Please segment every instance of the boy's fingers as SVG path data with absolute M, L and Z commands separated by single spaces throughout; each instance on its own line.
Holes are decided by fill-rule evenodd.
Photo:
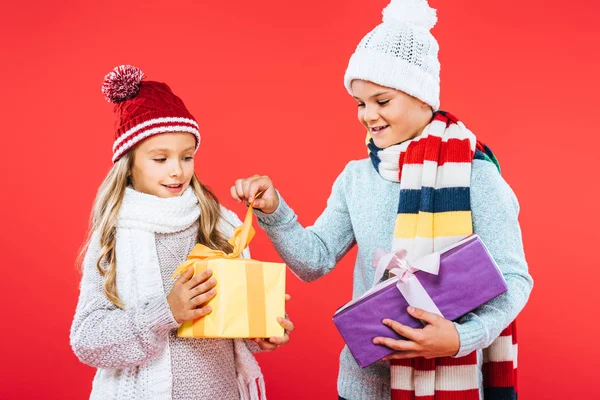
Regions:
M 242 181 L 242 192 L 244 196 L 244 198 L 248 200 L 249 201 L 251 201 L 250 188 L 250 186 L 251 182 L 256 178 L 248 178 Z
M 230 193 L 233 199 L 237 201 L 237 202 L 241 202 L 242 201 L 238 195 L 237 192 L 235 185 L 230 188 Z
M 415 329 L 405 325 L 401 324 L 400 322 L 388 319 L 384 319 L 383 323 L 393 329 L 397 333 L 403 337 L 412 341 L 419 342 L 422 340 L 422 329 Z
M 254 200 L 255 197 L 258 192 L 263 188 L 264 184 L 264 179 L 260 177 L 254 177 L 250 182 L 249 180 L 248 191 L 248 200 L 250 201 Z
M 254 202 L 253 207 L 256 209 L 261 209 L 266 207 L 266 201 L 262 199 L 256 199 Z
M 377 337 L 373 339 L 373 343 L 376 344 L 385 346 L 397 351 L 415 351 L 419 350 L 417 345 L 413 342 L 406 340 L 397 340 L 390 338 Z
M 401 359 L 405 359 L 414 358 L 422 356 L 419 352 L 411 351 L 404 351 L 400 352 L 397 352 L 385 357 L 384 360 Z
M 441 319 L 443 319 L 442 317 L 436 314 L 431 313 L 421 309 L 413 307 L 408 307 L 407 310 L 411 316 L 426 322 L 434 325 L 440 322 Z
M 244 200 L 246 197 L 244 194 L 243 185 L 244 179 L 237 179 L 235 183 L 235 187 L 236 193 L 238 197 L 240 200 Z

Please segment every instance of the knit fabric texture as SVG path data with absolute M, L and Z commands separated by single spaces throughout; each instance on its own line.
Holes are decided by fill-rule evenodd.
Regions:
M 353 298 L 359 297 L 371 287 L 375 272 L 371 265 L 375 249 L 388 249 L 394 233 L 394 221 L 397 215 L 400 198 L 400 184 L 382 178 L 369 159 L 350 162 L 334 183 L 326 208 L 313 225 L 305 228 L 297 222 L 297 217 L 281 196 L 279 208 L 271 214 L 255 211 L 261 225 L 265 230 L 278 252 L 293 272 L 303 281 L 313 281 L 331 272 L 342 257 L 357 244 L 356 260 L 353 271 Z M 499 266 L 508 286 L 508 292 L 492 300 L 455 323 L 460 339 L 458 358 L 476 351 L 478 375 L 478 393 L 483 396 L 482 349 L 488 347 L 516 317 L 527 301 L 533 284 L 525 259 L 518 220 L 519 205 L 515 196 L 492 162 L 476 159 L 472 162 L 470 206 L 473 220 L 473 229 L 481 238 Z M 340 355 L 340 368 L 338 378 L 338 394 L 349 400 L 380 400 L 391 399 L 390 362 L 381 361 L 363 369 L 359 367 L 346 346 Z M 340 307 L 349 300 L 340 298 Z
M 212 339 L 178 338 L 176 330 L 171 330 L 169 336 L 173 382 L 173 399 L 194 399 L 198 398 L 239 399 L 236 377 L 233 339 Z M 184 261 L 196 242 L 198 223 L 181 232 L 173 234 L 156 234 L 157 251 L 165 293 L 169 293 L 174 283 L 171 277 L 177 266 Z
M 377 148 L 372 140 L 368 145 L 373 166 L 386 179 L 400 183 L 400 199 L 391 248 L 395 251 L 406 250 L 411 261 L 446 248 L 473 233 L 472 218 L 470 206 L 470 187 L 471 167 L 475 154 L 485 148 L 489 157 L 477 157 L 487 161 L 495 159 L 490 149 L 477 142 L 475 135 L 454 116 L 442 111 L 434 113 L 433 120 L 418 137 L 384 149 Z M 420 358 L 391 361 L 391 386 L 393 399 L 401 400 L 439 398 L 456 398 L 476 400 L 480 397 L 478 362 L 475 352 L 459 358 L 446 357 L 431 359 Z M 487 363 L 499 364 L 493 368 L 485 368 L 484 381 L 489 382 L 498 382 L 498 377 L 488 377 L 487 374 L 494 373 L 503 376 L 514 373 L 516 362 L 516 352 L 511 352 L 516 343 L 512 337 L 503 337 L 482 351 Z M 501 360 L 496 360 L 494 351 L 507 340 L 511 341 L 508 351 Z M 515 381 L 501 387 L 504 392 L 516 393 Z
M 383 11 L 383 22 L 365 35 L 350 58 L 344 78 L 344 84 L 349 93 L 352 94 L 351 84 L 354 79 L 369 81 L 387 87 L 396 89 L 415 97 L 428 104 L 435 110 L 439 109 L 440 99 L 440 64 L 438 58 L 439 46 L 436 40 L 430 32 L 437 21 L 436 11 L 429 6 L 426 0 L 393 0 Z
M 189 399 L 206 398 L 239 399 L 240 393 L 237 363 L 248 363 L 253 368 L 258 368 L 251 353 L 259 350 L 257 345 L 251 341 L 206 339 L 185 339 L 176 337 L 177 324 L 172 315 L 166 297 L 172 286 L 171 276 L 177 265 L 185 260 L 195 243 L 198 226 L 198 207 L 191 197 L 193 193 L 189 190 L 178 198 L 162 199 L 134 192 L 134 201 L 125 201 L 121 210 L 124 217 L 119 220 L 121 225 L 136 226 L 135 232 L 149 235 L 159 269 L 155 271 L 128 271 L 123 259 L 133 255 L 117 257 L 118 285 L 120 295 L 127 307 L 119 309 L 106 298 L 103 291 L 103 279 L 95 265 L 100 253 L 98 232 L 94 233 L 84 261 L 79 300 L 71 330 L 71 346 L 81 361 L 98 369 L 93 384 L 91 399 Z M 224 219 L 218 227 L 226 235 L 233 235 L 233 228 L 242 224 L 234 213 L 222 208 Z M 136 257 L 147 257 L 151 264 L 152 252 L 144 248 L 146 241 L 137 241 Z M 133 283 L 134 290 L 122 290 L 134 281 L 141 282 L 147 293 Z M 152 212 L 154 202 L 160 202 L 163 215 Z M 157 284 L 159 293 L 155 295 L 151 290 Z M 245 351 L 241 351 L 236 342 L 244 344 Z M 242 256 L 250 257 L 247 248 Z
M 120 159 L 123 155 L 145 139 L 157 134 L 177 132 L 187 132 L 193 134 L 196 139 L 196 150 L 200 144 L 200 136 L 198 124 L 181 99 L 175 95 L 167 84 L 160 82 L 143 80 L 145 76 L 139 68 L 127 65 L 122 65 L 115 68 L 105 76 L 102 91 L 108 101 L 115 103 L 114 109 L 117 117 L 112 159 L 113 163 Z

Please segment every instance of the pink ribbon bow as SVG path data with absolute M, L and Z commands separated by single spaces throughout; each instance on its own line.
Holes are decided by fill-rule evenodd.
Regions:
M 395 275 L 392 279 L 398 278 L 396 286 L 411 306 L 423 309 L 430 312 L 443 316 L 440 311 L 414 274 L 418 271 L 422 271 L 431 274 L 438 275 L 440 262 L 440 253 L 435 252 L 422 257 L 410 263 L 407 258 L 407 251 L 403 250 L 388 252 L 380 249 L 376 249 L 373 260 L 373 266 L 376 270 L 373 285 L 376 285 L 381 279 L 386 270 Z

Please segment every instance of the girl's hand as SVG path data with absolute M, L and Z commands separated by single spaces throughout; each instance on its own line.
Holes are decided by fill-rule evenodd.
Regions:
M 254 199 L 257 193 L 263 192 L 260 198 L 256 199 L 254 203 L 254 208 L 258 209 L 267 214 L 273 213 L 277 208 L 279 204 L 279 199 L 272 182 L 268 176 L 263 176 L 256 175 L 245 179 L 238 179 L 230 190 L 232 197 L 239 202 L 245 201 L 247 203 L 251 203 Z
M 174 318 L 179 324 L 205 316 L 211 312 L 211 307 L 205 304 L 214 297 L 216 293 L 215 286 L 217 281 L 212 277 L 212 271 L 206 270 L 192 278 L 195 269 L 191 266 L 176 280 L 167 298 L 168 303 Z
M 266 339 L 253 339 L 259 346 L 263 351 L 272 351 L 276 349 L 280 346 L 288 343 L 290 339 L 289 338 L 289 333 L 295 329 L 294 324 L 287 318 L 281 318 L 281 317 L 277 320 L 284 329 L 284 337 L 273 337 Z M 286 293 L 286 302 L 290 300 L 291 296 Z
M 383 323 L 408 340 L 397 340 L 389 338 L 377 337 L 373 339 L 373 343 L 383 345 L 398 351 L 384 358 L 385 360 L 398 359 L 404 359 L 420 357 L 428 359 L 447 356 L 453 356 L 457 354 L 460 348 L 460 340 L 457 330 L 452 322 L 438 315 L 416 308 L 408 307 L 408 311 L 410 315 L 429 324 L 421 329 L 415 329 L 404 325 L 396 321 L 384 319 Z

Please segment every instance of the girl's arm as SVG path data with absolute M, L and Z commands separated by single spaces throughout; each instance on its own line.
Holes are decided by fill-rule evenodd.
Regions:
M 99 237 L 94 233 L 84 260 L 79 299 L 71 329 L 70 337 L 71 347 L 82 363 L 98 368 L 124 368 L 138 366 L 160 353 L 167 343 L 169 331 L 178 327 L 164 295 L 155 297 L 136 307 L 127 307 L 122 311 L 108 300 L 103 291 L 103 279 L 95 265 L 100 254 Z

